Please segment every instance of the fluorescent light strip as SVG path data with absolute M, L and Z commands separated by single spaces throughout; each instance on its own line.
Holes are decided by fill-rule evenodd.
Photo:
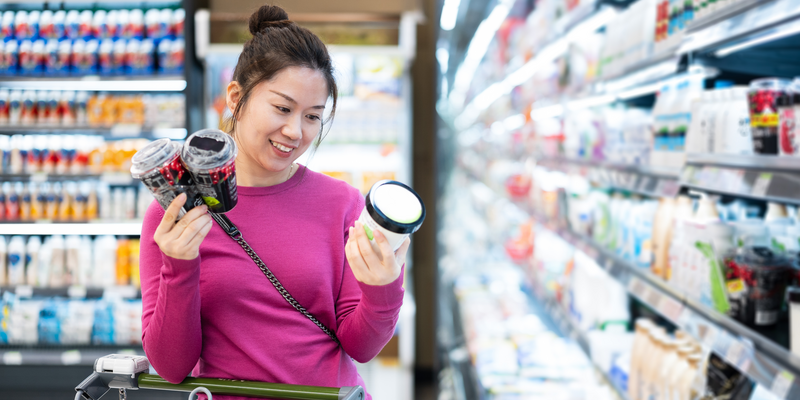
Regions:
M 441 17 L 440 22 L 441 29 L 448 31 L 452 30 L 455 27 L 457 20 L 460 3 L 460 0 L 445 0 L 443 5 Z
M 481 22 L 471 40 L 464 60 L 456 72 L 453 91 L 450 96 L 452 101 L 456 104 L 462 104 L 477 69 L 495 35 L 510 11 L 510 7 L 513 3 L 513 0 L 504 0 L 494 7 L 494 8 L 487 18 Z
M 144 92 L 148 91 L 157 92 L 176 92 L 183 91 L 187 85 L 185 80 L 134 80 L 14 80 L 0 81 L 0 87 L 11 89 L 50 90 L 93 91 L 131 91 Z
M 800 21 L 795 21 L 793 24 L 785 25 L 776 32 L 746 41 L 742 43 L 726 47 L 719 50 L 714 53 L 716 57 L 724 57 L 739 51 L 776 40 L 789 36 L 800 33 Z
M 474 121 L 478 113 L 490 105 L 505 94 L 532 78 L 542 65 L 547 64 L 563 54 L 567 49 L 571 40 L 578 39 L 582 36 L 595 31 L 613 20 L 618 14 L 615 9 L 607 7 L 572 28 L 568 33 L 539 51 L 537 55 L 517 70 L 508 75 L 503 81 L 493 84 L 479 94 L 466 106 L 461 114 L 456 119 L 455 124 L 458 129 L 463 129 Z M 455 87 L 459 84 L 457 74 Z M 451 100 L 459 100 L 457 97 Z
M 658 91 L 663 85 L 663 83 L 656 83 L 639 87 L 638 87 L 624 91 L 618 94 L 617 98 L 624 100 L 658 92 Z
M 0 234 L 5 235 L 141 235 L 142 222 L 132 222 L 130 223 L 54 223 L 50 224 L 40 223 L 22 223 L 0 224 Z

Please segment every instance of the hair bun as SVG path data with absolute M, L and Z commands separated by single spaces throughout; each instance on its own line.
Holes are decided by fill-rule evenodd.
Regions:
M 269 5 L 263 5 L 255 12 L 251 16 L 249 20 L 249 29 L 252 35 L 254 36 L 276 22 L 290 21 L 288 15 L 281 7 Z

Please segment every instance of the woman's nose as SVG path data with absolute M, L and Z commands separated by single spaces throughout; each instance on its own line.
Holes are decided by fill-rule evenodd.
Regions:
M 282 129 L 282 133 L 288 138 L 292 140 L 300 140 L 302 137 L 301 120 L 301 116 L 293 116 L 288 119 L 286 123 Z

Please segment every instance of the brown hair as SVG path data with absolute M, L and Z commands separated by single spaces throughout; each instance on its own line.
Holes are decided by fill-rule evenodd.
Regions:
M 305 67 L 321 72 L 328 85 L 328 94 L 332 99 L 332 108 L 328 118 L 321 122 L 320 133 L 316 140 L 316 147 L 321 143 L 323 126 L 333 119 L 336 110 L 338 89 L 333 74 L 332 62 L 325 44 L 313 33 L 289 20 L 286 12 L 278 6 L 263 5 L 249 18 L 249 29 L 253 37 L 245 43 L 232 76 L 232 80 L 238 82 L 242 93 L 227 126 L 232 134 L 236 125 L 236 119 L 244 108 L 254 88 L 262 82 L 272 80 L 276 74 L 288 67 Z

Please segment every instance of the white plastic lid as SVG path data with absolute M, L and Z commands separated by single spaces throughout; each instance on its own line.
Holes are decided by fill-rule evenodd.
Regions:
M 387 217 L 396 222 L 406 224 L 411 224 L 419 220 L 422 215 L 422 206 L 417 197 L 413 193 L 401 186 L 390 184 L 384 184 L 377 188 L 372 195 L 375 206 Z

